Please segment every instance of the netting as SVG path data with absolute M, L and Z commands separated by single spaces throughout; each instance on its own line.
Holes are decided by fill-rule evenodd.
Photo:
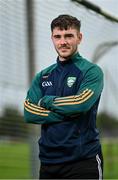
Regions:
M 0 3 L 0 110 L 1 110 L 7 105 L 16 106 L 20 108 L 21 110 L 22 105 L 22 101 L 24 97 L 24 92 L 28 84 L 27 79 L 28 74 L 27 73 L 27 36 L 26 31 L 27 27 L 26 18 L 26 9 L 24 1 L 22 0 L 19 2 L 18 0 L 14 1 L 10 1 L 6 0 L 5 1 L 1 0 Z
M 118 23 L 113 22 L 98 14 L 88 9 L 83 6 L 67 0 L 63 1 L 56 2 L 52 0 L 41 1 L 35 0 L 35 22 L 36 26 L 35 30 L 36 58 L 36 72 L 52 63 L 54 63 L 56 58 L 56 53 L 54 49 L 53 45 L 50 39 L 50 23 L 52 19 L 56 17 L 60 14 L 71 14 L 81 20 L 82 27 L 81 30 L 83 34 L 83 39 L 81 44 L 79 48 L 81 55 L 87 58 L 91 61 L 94 61 L 95 52 L 98 47 L 100 46 L 104 48 L 104 43 L 108 43 L 107 44 L 116 42 L 115 46 L 108 47 L 108 51 L 97 60 L 97 62 L 102 68 L 104 72 L 105 76 L 105 86 L 103 94 L 103 97 L 101 101 L 100 111 L 106 111 L 114 115 L 118 116 L 117 109 L 117 98 L 118 100 L 117 91 L 118 86 L 116 82 L 114 82 L 114 78 L 118 71 L 117 56 L 118 58 Z M 115 83 L 115 89 L 109 87 Z M 111 79 L 106 75 L 110 72 Z M 107 100 L 107 105 L 103 103 Z M 96 54 L 100 52 L 97 50 Z M 107 90 L 107 95 L 106 93 Z
M 30 178 L 30 173 L 29 168 L 30 170 L 29 160 L 30 156 L 29 143 L 27 143 L 28 137 L 28 129 L 26 124 L 24 123 L 22 115 L 23 113 L 23 100 L 25 96 L 28 83 L 27 60 L 28 62 L 27 37 L 27 30 L 26 13 L 25 0 L 17 0 L 13 1 L 5 0 L 0 0 L 0 179 L 5 179 Z
M 23 104 L 26 93 L 29 87 L 29 53 L 27 24 L 27 12 L 26 1 L 22 0 L 17 0 L 13 1 L 7 0 L 0 0 L 0 155 L 0 178 L 17 178 L 31 178 L 31 172 L 34 178 L 38 178 L 38 151 L 37 146 L 33 145 L 37 143 L 37 135 L 39 135 L 39 127 L 32 126 L 31 132 L 28 125 L 25 124 L 23 118 Z M 118 59 L 118 23 L 111 21 L 100 15 L 88 9 L 69 0 L 58 1 L 52 0 L 36 0 L 32 1 L 30 0 L 30 4 L 32 2 L 33 6 L 32 6 L 34 14 L 32 14 L 34 21 L 33 23 L 34 27 L 33 37 L 32 37 L 34 49 L 35 57 L 33 60 L 35 65 L 35 74 L 50 64 L 55 63 L 57 55 L 52 44 L 50 36 L 50 22 L 60 14 L 71 14 L 81 20 L 82 27 L 81 30 L 83 34 L 83 39 L 79 49 L 81 55 L 94 62 L 99 64 L 103 70 L 105 75 L 105 85 L 100 104 L 99 111 L 107 111 L 108 113 L 118 117 L 117 104 L 118 96 L 117 92 L 118 86 L 117 82 L 118 68 L 117 57 Z M 35 128 L 35 131 L 32 129 Z

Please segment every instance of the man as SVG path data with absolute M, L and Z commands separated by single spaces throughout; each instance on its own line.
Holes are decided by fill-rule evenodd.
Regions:
M 80 30 L 80 21 L 75 17 L 68 15 L 60 15 L 52 21 L 51 25 L 52 39 L 55 48 L 58 54 L 57 62 L 38 73 L 34 79 L 30 88 L 27 94 L 26 100 L 24 104 L 24 115 L 27 122 L 32 123 L 41 124 L 41 137 L 39 141 L 40 154 L 39 155 L 41 163 L 40 174 L 40 179 L 102 179 L 102 168 L 103 164 L 101 148 L 99 140 L 99 133 L 96 127 L 96 118 L 98 106 L 103 86 L 103 74 L 100 68 L 96 65 L 83 58 L 78 51 L 78 45 L 81 43 L 82 37 Z

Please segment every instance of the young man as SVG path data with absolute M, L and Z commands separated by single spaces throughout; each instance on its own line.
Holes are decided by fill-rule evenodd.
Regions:
M 88 61 L 81 56 L 78 51 L 78 46 L 82 39 L 82 35 L 80 31 L 80 21 L 76 18 L 69 15 L 60 15 L 52 21 L 51 25 L 52 37 L 51 36 L 53 43 L 58 55 L 56 63 L 43 70 L 36 75 L 28 92 L 24 106 L 24 116 L 27 122 L 41 124 L 41 136 L 39 143 L 40 154 L 39 155 L 41 163 L 40 174 L 40 179 L 102 179 L 102 170 L 103 164 L 101 148 L 99 140 L 99 133 L 96 127 L 96 118 L 98 106 L 103 86 L 103 74 L 100 67 Z

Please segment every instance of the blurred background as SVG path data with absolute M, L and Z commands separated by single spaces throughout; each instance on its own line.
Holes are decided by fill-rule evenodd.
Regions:
M 83 0 L 62 0 L 58 1 L 52 0 L 0 0 L 0 179 L 37 179 L 38 177 L 40 163 L 38 159 L 38 139 L 40 135 L 40 125 L 31 125 L 25 123 L 23 117 L 23 105 L 26 94 L 34 75 L 42 69 L 55 62 L 57 56 L 50 38 L 50 22 L 60 14 L 71 14 L 81 20 L 82 27 L 81 30 L 83 34 L 83 40 L 79 48 L 80 54 L 91 61 L 98 64 L 103 69 L 104 75 L 104 87 L 98 113 L 97 123 L 100 133 L 104 157 L 104 178 L 109 179 L 118 179 L 118 104 L 117 106 L 118 98 L 118 85 L 117 81 L 118 71 L 118 6 L 118 0 L 93 0 L 89 1 Z

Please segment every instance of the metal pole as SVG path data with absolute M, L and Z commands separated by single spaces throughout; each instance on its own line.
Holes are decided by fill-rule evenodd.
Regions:
M 34 1 L 32 0 L 26 0 L 26 5 L 27 21 L 27 28 L 28 40 L 27 45 L 28 43 L 28 55 L 29 53 L 28 62 L 28 79 L 29 87 L 30 85 L 35 73 L 35 53 L 34 36 Z M 38 179 L 39 175 L 39 164 L 38 151 L 37 134 L 39 127 L 40 126 L 32 125 L 31 126 L 29 140 L 30 144 L 31 156 L 31 173 L 32 179 Z
M 88 9 L 92 10 L 97 13 L 100 14 L 111 21 L 118 23 L 118 18 L 112 15 L 105 11 L 101 8 L 95 4 L 87 0 L 70 0 L 72 1 L 82 5 L 88 8 Z
M 29 84 L 31 84 L 32 79 L 34 75 L 35 69 L 35 56 L 34 41 L 34 13 L 33 0 L 26 0 L 27 16 L 27 26 L 28 40 L 28 44 L 29 56 L 28 60 L 29 59 L 28 65 L 29 75 Z

